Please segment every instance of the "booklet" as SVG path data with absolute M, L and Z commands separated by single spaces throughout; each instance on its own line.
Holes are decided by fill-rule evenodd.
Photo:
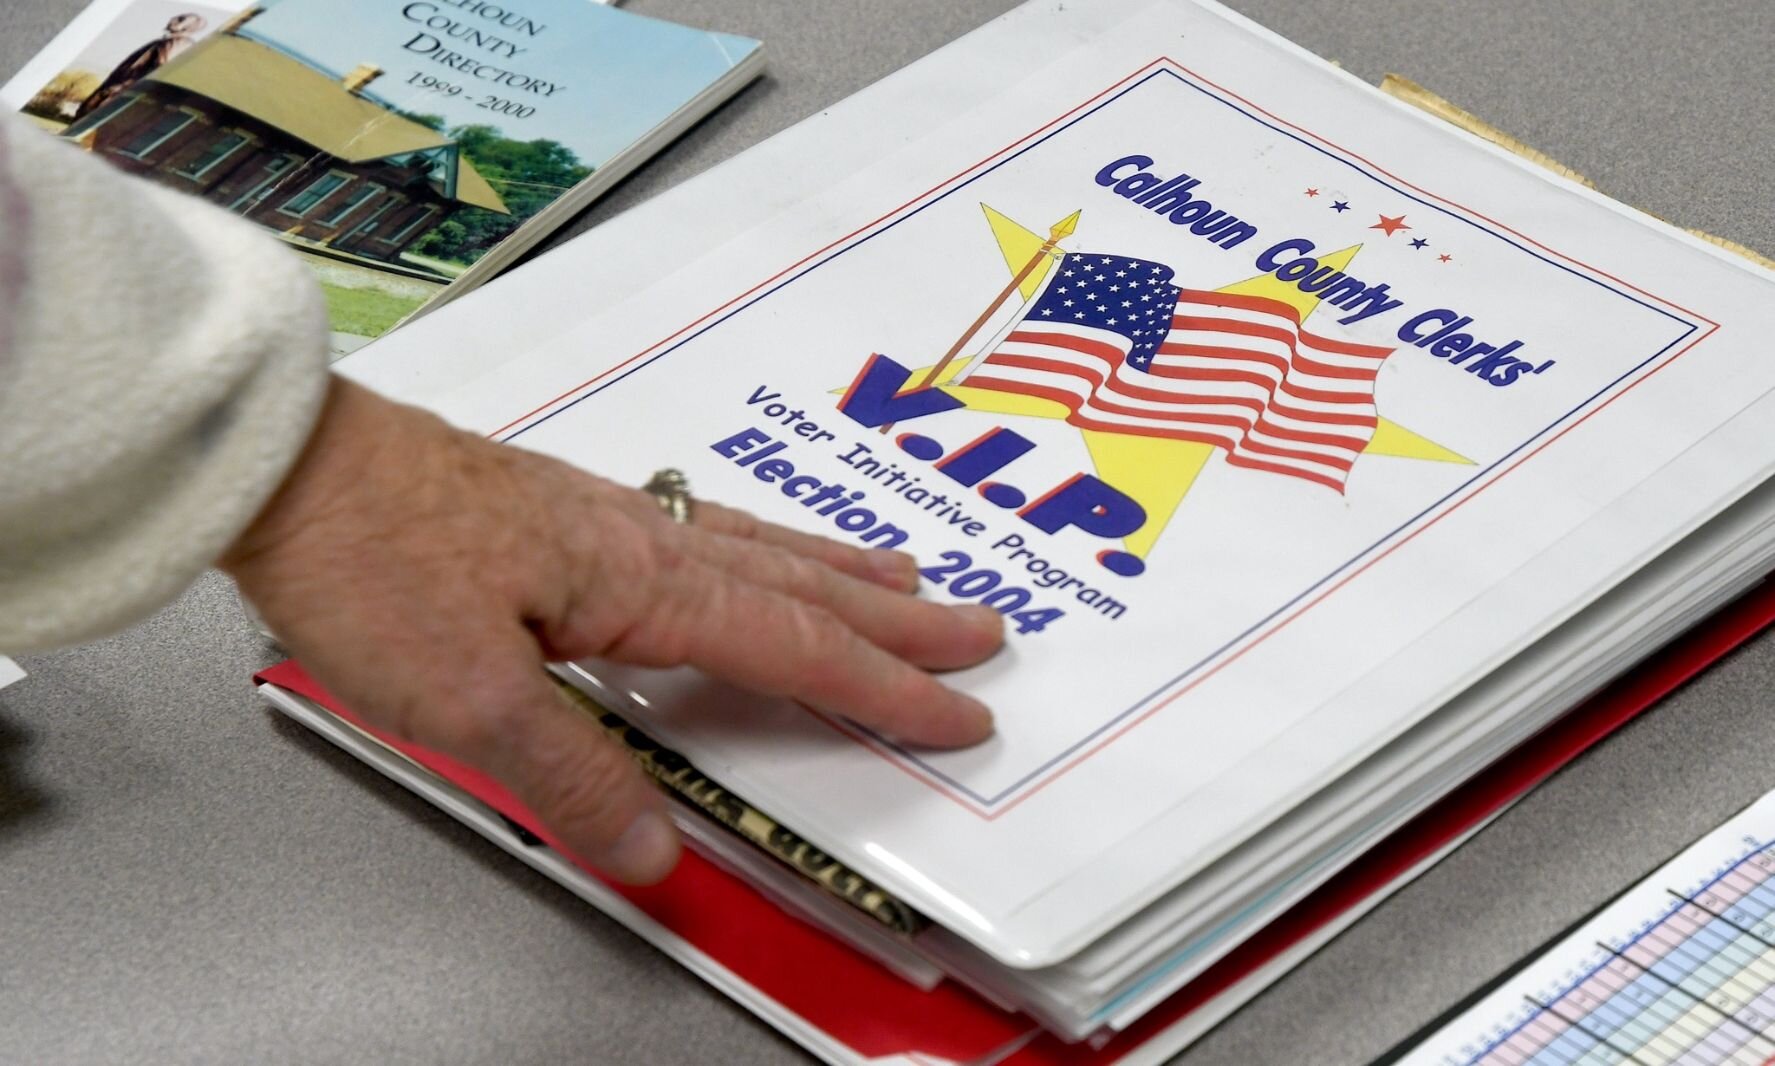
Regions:
M 213 202 L 279 235 L 314 269 L 327 295 L 335 357 L 355 350 L 411 317 L 479 285 L 752 79 L 763 69 L 759 42 L 630 14 L 590 0 L 521 0 L 505 5 L 347 0 L 269 0 L 220 7 L 173 0 L 100 0 L 5 88 L 5 103 L 125 170 Z
M 1216 5 L 1179 0 L 1037 1 L 342 364 L 345 373 L 480 431 L 638 485 L 663 466 L 686 470 L 695 492 L 807 531 L 917 555 L 930 597 L 1000 609 L 1013 634 L 1003 654 L 949 679 L 997 711 L 998 736 L 966 752 L 921 751 L 785 702 L 733 692 L 696 674 L 585 663 L 568 676 L 622 722 L 923 920 L 894 942 L 950 980 L 1074 1042 L 1128 1031 L 1416 817 L 1775 566 L 1775 457 L 1765 443 L 1775 377 L 1760 341 L 1775 324 L 1775 275 L 1395 100 Z M 850 907 L 828 919 L 860 944 L 882 930 Z

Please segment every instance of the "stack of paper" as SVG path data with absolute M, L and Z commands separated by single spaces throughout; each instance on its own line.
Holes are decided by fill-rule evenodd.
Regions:
M 917 554 L 932 598 L 996 606 L 1010 619 L 1011 645 L 992 662 L 949 678 L 996 709 L 1000 734 L 980 749 L 911 751 L 848 723 L 722 688 L 697 675 L 585 663 L 579 679 L 609 708 L 930 921 L 917 935 L 890 935 L 687 810 L 707 855 L 908 979 L 961 987 L 1066 1041 L 1102 1040 L 1139 1022 L 1408 822 L 1766 573 L 1775 561 L 1768 490 L 1775 286 L 1770 273 L 1415 111 L 1213 4 L 1038 1 L 342 364 L 348 373 L 473 428 L 637 485 L 665 465 L 686 469 L 697 492 L 806 531 Z M 1250 971 L 1258 986 L 1313 946 L 1309 938 Z

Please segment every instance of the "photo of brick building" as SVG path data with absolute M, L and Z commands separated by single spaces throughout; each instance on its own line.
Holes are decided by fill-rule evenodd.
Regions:
M 64 134 L 117 166 L 206 199 L 303 245 L 422 272 L 424 267 L 402 259 L 403 252 L 464 209 L 510 214 L 505 202 L 445 133 L 401 114 L 366 92 L 382 72 L 368 64 L 339 76 L 235 31 L 255 12 L 250 11 L 198 49 L 152 73 L 69 127 Z
M 16 105 L 30 123 L 116 168 L 252 221 L 277 238 L 314 274 L 326 303 L 334 358 L 341 358 L 492 277 L 717 101 L 743 85 L 758 69 L 758 42 L 627 14 L 591 0 L 527 0 L 366 3 L 362 0 L 103 0 L 104 23 L 31 73 Z

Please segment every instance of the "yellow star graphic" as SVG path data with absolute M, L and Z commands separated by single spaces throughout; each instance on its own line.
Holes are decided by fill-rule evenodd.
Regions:
M 1146 524 L 1123 541 L 1127 552 L 1146 558 L 1217 447 L 1207 444 L 1080 429 L 1098 476 L 1142 505 L 1148 517 Z M 931 384 L 962 400 L 969 410 L 1008 415 L 1064 420 L 1070 413 L 1060 402 L 949 383 L 981 353 L 947 365 Z M 1363 454 L 1471 465 L 1471 460 L 1383 417 Z M 1042 249 L 1047 238 L 1019 224 L 984 203 L 985 216 L 1010 272 L 1016 277 Z M 1266 297 L 1295 306 L 1304 323 L 1319 305 L 1319 298 L 1267 273 L 1221 287 L 1218 292 Z M 1065 252 L 1057 249 L 1019 284 L 1019 292 L 1025 302 L 1032 300 L 1054 264 Z M 1318 258 L 1321 265 L 1341 270 L 1358 254 L 1360 244 Z M 913 370 L 911 381 L 923 381 L 931 366 Z

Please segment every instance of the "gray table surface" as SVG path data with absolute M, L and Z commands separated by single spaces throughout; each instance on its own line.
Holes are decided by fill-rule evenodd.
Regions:
M 247 677 L 271 658 L 214 576 L 147 624 L 91 647 L 25 660 L 32 678 L 0 695 L 0 1062 L 551 1063 L 563 1061 L 772 1063 L 803 1061 L 791 1044 L 610 921 L 368 769 L 260 707 Z M 1373 913 L 1188 1052 L 1186 1064 L 1364 1063 L 1775 783 L 1775 636 L 1765 634 L 1548 782 L 1466 846 Z M 1669 219 L 1775 250 L 1775 200 L 1769 196 L 1775 113 L 1767 101 L 1775 7 L 1766 0 L 1625 4 L 1609 0 L 1456 2 L 1236 0 L 1233 6 L 1372 82 L 1391 70 L 1419 81 L 1596 179 L 1606 192 Z M 1012 0 L 633 0 L 632 9 L 765 38 L 772 72 L 574 224 L 575 233 L 747 147 L 998 14 Z M 16 70 L 85 0 L 8 0 L 0 9 L 0 70 Z

